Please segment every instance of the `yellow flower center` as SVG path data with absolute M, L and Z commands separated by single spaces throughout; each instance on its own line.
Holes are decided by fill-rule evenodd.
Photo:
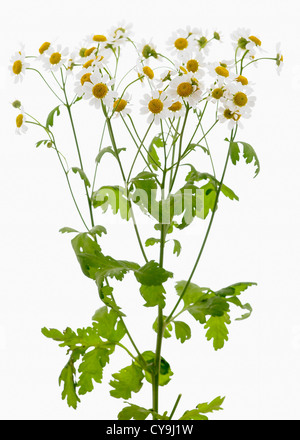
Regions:
M 177 111 L 181 110 L 182 106 L 182 104 L 178 101 L 174 103 L 168 108 L 168 109 L 173 112 L 177 112 Z
M 87 73 L 83 75 L 80 80 L 80 81 L 83 86 L 85 82 L 91 82 L 90 79 L 91 73 Z
M 148 107 L 149 111 L 155 114 L 158 114 L 162 112 L 164 106 L 162 101 L 159 99 L 153 99 L 149 102 Z
M 229 76 L 229 72 L 225 67 L 221 66 L 217 66 L 215 69 L 215 72 L 219 75 L 224 77 L 228 77 Z
M 188 47 L 188 43 L 187 39 L 183 38 L 179 38 L 174 42 L 174 46 L 179 50 L 183 50 L 187 48 Z
M 199 64 L 197 60 L 193 59 L 192 59 L 188 61 L 186 65 L 188 71 L 191 72 L 195 73 L 196 72 L 199 70 Z
M 93 95 L 98 99 L 103 99 L 106 95 L 108 92 L 108 87 L 103 83 L 99 83 L 95 85 L 92 90 Z
M 86 49 L 84 53 L 85 58 L 86 57 L 92 54 L 93 52 L 96 48 L 97 47 L 91 47 L 90 49 Z
M 241 83 L 243 85 L 248 85 L 248 79 L 245 77 L 241 75 L 239 75 L 236 79 L 236 81 Z
M 98 42 L 103 42 L 107 41 L 107 38 L 103 35 L 94 35 L 93 37 L 93 41 Z
M 247 95 L 246 94 L 242 92 L 239 92 L 234 95 L 233 101 L 237 106 L 242 107 L 246 105 L 248 101 Z
M 20 60 L 16 60 L 18 61 L 15 61 L 12 68 L 13 72 L 13 73 L 17 75 L 21 73 L 22 69 L 22 62 Z
M 224 92 L 223 92 L 222 88 L 217 88 L 213 90 L 212 93 L 212 97 L 216 99 L 220 99 L 223 95 Z
M 233 114 L 229 109 L 225 109 L 223 114 L 226 119 L 231 119 L 233 118 Z
M 94 61 L 92 58 L 91 60 L 90 60 L 83 64 L 83 68 L 87 69 L 87 68 L 91 67 L 91 66 Z
M 39 49 L 39 53 L 42 54 L 50 47 L 50 42 L 44 42 Z
M 184 82 L 180 84 L 179 84 L 177 88 L 177 92 L 179 96 L 183 97 L 187 97 L 191 95 L 193 92 L 193 86 L 188 82 Z
M 52 65 L 54 65 L 58 64 L 61 60 L 61 54 L 58 52 L 53 52 L 55 53 L 51 54 L 49 61 Z
M 114 102 L 113 107 L 115 111 L 120 112 L 125 109 L 125 106 L 126 108 L 128 102 L 126 100 L 122 99 L 119 99 Z
M 23 114 L 19 114 L 16 118 L 16 125 L 19 129 L 22 125 L 23 123 Z
M 261 46 L 261 39 L 260 41 L 257 37 L 253 36 L 249 36 L 249 40 L 250 40 L 255 43 L 256 46 Z
M 143 70 L 144 74 L 152 80 L 154 77 L 154 73 L 152 69 L 148 66 L 144 66 L 146 67 L 143 67 Z

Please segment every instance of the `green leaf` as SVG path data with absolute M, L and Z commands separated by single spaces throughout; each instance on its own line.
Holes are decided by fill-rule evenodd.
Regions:
M 174 244 L 173 253 L 174 255 L 175 253 L 178 257 L 180 255 L 181 251 L 182 248 L 180 243 L 177 239 L 173 239 Z
M 241 292 L 245 291 L 248 287 L 253 286 L 258 284 L 254 282 L 238 282 L 240 283 L 236 283 L 229 286 L 221 289 L 215 292 L 216 295 L 224 297 L 229 296 L 233 296 L 233 295 L 237 296 L 241 294 Z
M 122 409 L 122 410 L 118 415 L 118 420 L 132 420 L 130 419 L 137 420 L 144 420 L 153 412 L 150 410 L 148 410 L 144 408 L 130 403 L 131 402 L 126 402 L 129 406 L 126 407 Z
M 89 237 L 88 233 L 80 233 L 72 239 L 71 243 L 79 263 L 83 272 L 86 276 L 90 278 L 95 279 L 95 275 L 99 268 L 100 267 L 99 258 L 102 254 L 101 253 L 101 249 L 98 243 L 90 237 Z
M 67 233 L 71 233 L 75 232 L 78 233 L 78 231 L 72 228 L 68 227 L 64 227 L 60 229 L 59 232 L 63 233 L 61 234 Z
M 175 334 L 177 339 L 178 339 L 183 343 L 187 340 L 191 338 L 191 330 L 189 326 L 185 322 L 179 321 L 174 321 L 175 329 Z
M 227 302 L 233 303 L 234 304 L 244 310 L 248 310 L 248 313 L 243 314 L 240 318 L 236 318 L 237 321 L 242 320 L 244 320 L 250 317 L 253 311 L 251 306 L 249 303 L 243 304 L 241 302 L 235 295 L 234 297 L 228 298 L 227 297 Z
M 145 286 L 159 286 L 163 283 L 167 281 L 167 279 L 173 277 L 173 273 L 170 272 L 159 266 L 159 264 L 153 260 L 151 260 L 143 266 L 139 268 L 139 269 L 135 271 L 135 277 L 139 283 Z
M 148 238 L 145 243 L 146 248 L 147 247 L 152 246 L 156 244 L 160 243 L 160 239 L 158 239 L 151 237 L 152 238 Z
M 213 294 L 209 296 L 199 300 L 192 305 L 185 309 L 198 321 L 203 325 L 206 321 L 206 315 L 215 316 L 223 316 L 223 314 L 229 310 L 229 306 L 226 300 Z
M 77 167 L 73 167 L 71 168 L 75 175 L 77 172 L 81 178 L 84 182 L 87 187 L 90 187 L 91 186 L 89 181 L 84 171 L 81 169 Z
M 101 160 L 104 155 L 104 154 L 108 153 L 112 154 L 116 159 L 117 157 L 117 156 L 114 150 L 111 146 L 104 148 L 100 150 L 95 160 L 97 164 L 98 163 L 99 164 Z M 119 148 L 118 147 L 117 152 L 119 155 L 122 151 L 126 151 L 126 148 Z
M 255 151 L 251 145 L 245 142 L 239 141 L 235 142 L 230 142 L 230 157 L 233 164 L 234 166 L 240 159 L 240 149 L 238 144 L 242 144 L 243 146 L 243 156 L 247 164 L 253 162 L 255 167 L 255 172 L 254 177 L 256 177 L 260 171 L 260 165 L 258 157 Z
M 213 338 L 213 345 L 215 350 L 223 348 L 225 341 L 228 341 L 228 330 L 226 325 L 231 323 L 229 315 L 225 312 L 223 316 L 212 316 L 207 322 L 204 328 L 209 330 L 206 333 L 206 337 L 209 342 Z
M 59 106 L 58 106 L 54 108 L 49 114 L 46 121 L 46 128 L 52 127 L 54 123 L 54 116 L 56 113 L 58 117 L 60 114 Z
M 78 385 L 79 389 L 78 394 L 82 395 L 92 391 L 94 388 L 93 381 L 100 383 L 102 382 L 103 374 L 103 369 L 109 361 L 109 354 L 108 350 L 100 347 L 97 347 L 92 350 L 87 352 L 83 355 L 82 362 L 78 368 L 78 372 L 81 373 L 79 378 Z
M 45 139 L 47 140 L 42 140 L 38 141 L 35 145 L 36 145 L 36 149 L 37 148 L 42 144 L 46 145 L 46 143 L 47 145 L 49 141 L 50 143 L 49 139 Z
M 162 356 L 161 358 L 161 362 L 159 380 L 159 385 L 162 386 L 167 385 L 171 379 L 171 376 L 175 373 L 173 373 L 169 364 Z M 154 371 L 155 361 L 156 356 L 154 352 L 150 351 L 146 351 L 142 353 L 143 359 L 147 362 L 148 368 L 146 372 L 145 371 L 145 376 L 147 381 L 152 384 L 152 375 Z
M 121 218 L 127 220 L 131 219 L 131 214 L 130 203 L 127 197 L 127 192 L 123 187 L 117 186 L 103 186 L 97 191 L 93 193 L 92 199 L 92 203 L 95 209 L 100 206 L 105 213 L 110 205 L 113 214 L 120 212 Z
M 191 411 L 186 411 L 182 417 L 178 420 L 208 420 L 207 416 L 202 415 L 204 414 L 211 413 L 215 411 L 219 411 L 222 410 L 221 406 L 224 401 L 225 397 L 221 398 L 220 396 L 216 398 L 212 401 L 213 402 L 198 404 L 196 408 L 197 409 L 189 410 Z
M 64 386 L 63 387 L 62 396 L 62 400 L 67 399 L 67 403 L 69 407 L 77 408 L 77 404 L 81 401 L 80 400 L 76 392 L 75 377 L 76 369 L 75 371 L 74 365 L 73 356 L 71 355 L 70 359 L 66 365 L 61 372 L 59 379 L 59 386 L 63 382 Z
M 106 339 L 111 342 L 116 343 L 120 341 L 124 337 L 126 333 L 126 329 L 124 323 L 119 319 L 119 315 L 116 311 L 112 309 L 108 312 L 108 308 L 105 306 L 96 311 L 92 319 L 97 322 L 94 325 L 97 332 L 100 336 Z
M 140 290 L 140 292 L 142 296 L 146 302 L 144 305 L 146 307 L 153 307 L 158 306 L 162 308 L 166 307 L 165 306 L 165 296 L 164 294 L 166 293 L 164 287 L 161 285 L 141 285 Z
M 89 234 L 93 236 L 98 235 L 100 238 L 102 235 L 103 234 L 107 234 L 107 231 L 105 227 L 100 225 L 96 225 L 91 229 L 89 230 Z
M 183 301 L 186 307 L 187 306 L 188 306 L 195 303 L 206 294 L 209 290 L 208 288 L 203 288 L 194 283 L 189 283 L 188 287 L 187 288 L 183 297 Z M 185 288 L 187 281 L 183 281 L 176 282 L 175 288 L 177 292 L 177 293 L 180 297 L 182 293 Z
M 121 310 L 121 309 L 116 303 L 112 295 L 113 293 L 113 288 L 110 286 L 104 286 L 101 282 L 98 287 L 99 294 L 100 298 L 106 306 L 107 306 L 111 308 L 117 313 L 119 317 L 123 317 L 126 316 Z
M 132 392 L 136 393 L 139 392 L 143 384 L 144 375 L 142 369 L 133 362 L 130 366 L 121 369 L 119 373 L 112 374 L 112 377 L 117 380 L 110 381 L 110 384 L 114 389 L 110 391 L 111 396 L 118 398 L 122 398 L 126 399 L 131 398 Z
M 148 162 L 156 172 L 161 166 L 161 163 L 155 147 L 157 143 L 160 143 L 156 140 L 159 138 L 155 137 L 152 141 L 149 147 L 148 152 Z
M 109 256 L 105 256 L 102 254 L 97 257 L 99 270 L 95 273 L 95 277 L 98 288 L 101 287 L 106 277 L 114 278 L 121 282 L 125 274 L 132 270 L 134 271 L 139 269 L 139 265 L 136 263 L 123 260 L 116 260 Z

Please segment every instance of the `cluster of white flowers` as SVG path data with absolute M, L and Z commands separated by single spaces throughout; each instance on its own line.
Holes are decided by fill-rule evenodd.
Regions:
M 189 108 L 198 109 L 201 103 L 209 103 L 216 106 L 217 119 L 221 122 L 225 122 L 232 128 L 237 125 L 241 126 L 241 120 L 250 117 L 255 101 L 251 84 L 243 71 L 245 64 L 255 64 L 263 50 L 261 40 L 252 34 L 249 29 L 239 29 L 231 35 L 234 52 L 234 58 L 229 60 L 208 61 L 209 47 L 215 42 L 222 41 L 223 37 L 219 32 L 214 32 L 211 36 L 197 28 L 187 27 L 174 32 L 166 42 L 167 50 L 166 54 L 159 51 L 151 39 L 135 43 L 131 38 L 131 27 L 122 22 L 104 34 L 92 34 L 87 36 L 82 45 L 73 51 L 46 41 L 41 45 L 35 58 L 42 63 L 45 70 L 55 75 L 60 70 L 64 76 L 74 75 L 74 91 L 77 97 L 82 98 L 97 108 L 104 108 L 115 117 L 128 115 L 132 110 L 132 97 L 126 90 L 135 83 L 143 87 L 148 86 L 149 90 L 140 101 L 140 113 L 147 116 L 147 123 L 158 123 L 167 118 L 181 118 Z M 129 72 L 124 76 L 118 86 L 117 75 L 110 72 L 116 71 L 124 43 L 131 43 L 137 52 L 137 62 L 130 72 L 135 75 L 133 80 L 119 93 L 119 86 Z M 29 65 L 22 49 L 11 60 L 10 70 L 16 81 L 21 80 Z M 278 72 L 282 69 L 283 57 L 279 45 L 275 57 L 268 59 L 275 60 Z M 19 131 L 24 124 L 26 114 L 22 113 L 24 119 L 19 118 L 17 124 Z

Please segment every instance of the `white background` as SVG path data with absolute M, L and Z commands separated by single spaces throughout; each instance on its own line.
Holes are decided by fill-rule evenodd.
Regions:
M 1 239 L 0 374 L 1 380 L 0 419 L 114 419 L 124 403 L 109 396 L 109 376 L 130 362 L 119 350 L 105 371 L 103 385 L 96 384 L 94 392 L 84 396 L 76 412 L 61 400 L 57 377 L 67 360 L 64 349 L 42 335 L 40 329 L 45 326 L 59 328 L 88 326 L 95 310 L 100 306 L 94 284 L 82 274 L 70 245 L 70 237 L 57 233 L 62 226 L 81 227 L 67 190 L 66 183 L 54 153 L 46 148 L 35 149 L 35 142 L 44 136 L 32 127 L 25 137 L 17 137 L 14 132 L 16 111 L 9 105 L 15 98 L 21 99 L 27 111 L 43 120 L 56 103 L 32 71 L 20 86 L 15 86 L 8 73 L 9 58 L 23 43 L 29 54 L 37 50 L 43 41 L 54 41 L 77 48 L 88 33 L 103 33 L 122 18 L 134 24 L 135 39 L 152 38 L 157 45 L 167 40 L 173 30 L 190 25 L 223 32 L 225 39 L 224 58 L 232 57 L 230 35 L 237 27 L 249 27 L 254 35 L 258 35 L 269 54 L 274 57 L 276 43 L 281 40 L 285 66 L 279 78 L 275 71 L 275 63 L 262 62 L 258 70 L 252 69 L 257 104 L 251 118 L 237 137 L 253 145 L 261 161 L 261 174 L 253 180 L 253 166 L 240 162 L 235 168 L 230 164 L 225 182 L 241 197 L 239 203 L 222 199 L 207 247 L 194 279 L 195 283 L 217 289 L 239 281 L 256 281 L 259 285 L 244 293 L 244 302 L 250 302 L 255 311 L 249 320 L 231 323 L 229 342 L 217 353 L 206 339 L 202 328 L 191 321 L 193 338 L 183 345 L 177 340 L 164 342 L 163 355 L 169 362 L 175 374 L 169 385 L 161 390 L 161 412 L 171 409 L 179 393 L 184 394 L 177 414 L 218 396 L 226 396 L 222 411 L 211 416 L 213 420 L 299 419 L 300 322 L 299 271 L 299 104 L 300 74 L 297 1 L 254 0 L 250 2 L 232 1 L 120 1 L 56 1 L 48 2 L 16 0 L 5 5 L 0 28 L 1 53 L 0 64 L 1 145 L 0 152 Z M 154 350 L 155 336 L 150 327 L 156 315 L 154 309 L 145 309 L 133 278 L 129 274 L 124 285 L 118 286 L 117 297 L 129 316 L 128 325 L 142 350 Z M 127 223 L 102 215 L 99 210 L 97 222 L 108 226 L 109 234 L 103 241 L 103 250 L 115 257 L 142 262 L 132 229 Z M 199 219 L 180 236 L 184 249 L 178 261 L 169 249 L 166 268 L 177 272 L 173 280 L 186 279 L 199 249 L 205 226 Z M 88 105 L 76 109 L 76 118 L 87 170 L 92 170 L 99 137 L 96 118 Z M 61 148 L 69 157 L 71 166 L 78 166 L 65 113 L 57 121 L 57 133 Z M 229 134 L 223 129 L 213 139 L 212 150 L 217 159 L 217 172 L 220 176 L 226 146 L 222 139 Z M 121 183 L 117 167 L 108 159 L 99 184 Z M 151 408 L 151 390 L 148 382 L 132 402 Z M 143 239 L 153 235 L 151 225 L 142 219 L 141 232 Z M 84 194 L 76 176 L 72 179 L 84 205 Z M 168 286 L 170 303 L 175 304 L 173 281 Z M 198 166 L 202 171 L 210 171 L 207 163 L 199 161 Z M 150 258 L 157 258 L 157 248 L 148 250 Z M 119 133 L 119 143 L 129 141 Z

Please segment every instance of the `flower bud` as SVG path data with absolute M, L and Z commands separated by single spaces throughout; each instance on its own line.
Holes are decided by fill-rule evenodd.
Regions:
M 20 108 L 21 106 L 21 102 L 19 100 L 15 100 L 12 104 L 13 107 L 16 108 Z

